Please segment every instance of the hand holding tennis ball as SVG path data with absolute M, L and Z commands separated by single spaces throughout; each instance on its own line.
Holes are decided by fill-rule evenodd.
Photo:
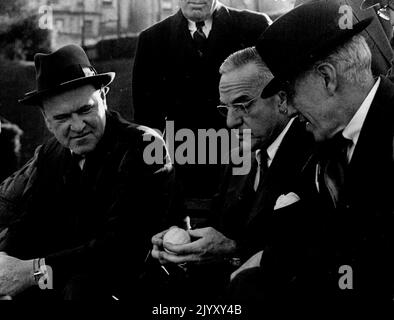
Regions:
M 176 227 L 171 227 L 166 233 L 163 238 L 163 243 L 169 243 L 175 245 L 180 245 L 192 242 L 189 234 L 186 230 Z M 171 254 L 175 254 L 165 248 L 164 248 L 166 252 L 167 252 Z

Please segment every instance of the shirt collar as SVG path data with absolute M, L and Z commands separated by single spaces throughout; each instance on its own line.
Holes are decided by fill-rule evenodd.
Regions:
M 295 117 L 291 119 L 286 126 L 282 131 L 271 145 L 267 148 L 268 160 L 268 166 L 271 164 L 281 144 L 284 137 L 288 131 L 293 122 L 295 118 Z
M 345 138 L 351 140 L 354 146 L 356 145 L 363 125 L 373 100 L 375 96 L 381 80 L 379 77 L 378 79 L 361 105 L 351 120 L 345 128 L 342 133 Z
M 204 20 L 205 24 L 203 28 L 203 31 L 206 36 L 207 38 L 212 28 L 212 24 L 213 20 L 211 15 L 207 20 Z M 191 34 L 193 35 L 193 34 L 197 29 L 196 24 L 194 21 L 187 19 L 188 23 L 188 27 Z

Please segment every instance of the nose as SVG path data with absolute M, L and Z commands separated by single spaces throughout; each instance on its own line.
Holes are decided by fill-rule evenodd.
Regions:
M 76 114 L 72 114 L 71 121 L 71 130 L 75 132 L 82 132 L 84 129 L 86 124 L 85 123 L 81 118 L 80 116 Z
M 229 108 L 228 111 L 226 121 L 228 128 L 232 129 L 235 128 L 239 127 L 242 123 L 242 117 L 236 112 L 234 108 Z

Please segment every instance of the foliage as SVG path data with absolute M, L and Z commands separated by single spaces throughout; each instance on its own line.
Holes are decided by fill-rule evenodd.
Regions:
M 14 21 L 14 23 L 10 24 L 6 30 L 0 34 L 0 54 L 6 58 L 12 60 L 33 60 L 34 54 L 37 52 L 49 52 L 50 46 L 50 35 L 48 30 L 40 29 L 38 23 L 38 15 L 28 15 Z

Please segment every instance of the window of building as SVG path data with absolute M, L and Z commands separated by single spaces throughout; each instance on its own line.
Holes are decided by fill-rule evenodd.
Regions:
M 161 2 L 161 6 L 162 10 L 167 10 L 171 11 L 173 8 L 173 4 L 172 0 L 162 0 Z
M 85 35 L 89 35 L 87 36 L 93 35 L 93 21 L 91 20 L 85 20 L 84 23 L 84 31 Z
M 58 18 L 55 20 L 55 24 L 56 30 L 61 31 L 59 32 L 65 31 L 64 28 L 64 19 Z
M 112 6 L 113 6 L 113 0 L 102 0 L 102 5 L 107 7 Z

